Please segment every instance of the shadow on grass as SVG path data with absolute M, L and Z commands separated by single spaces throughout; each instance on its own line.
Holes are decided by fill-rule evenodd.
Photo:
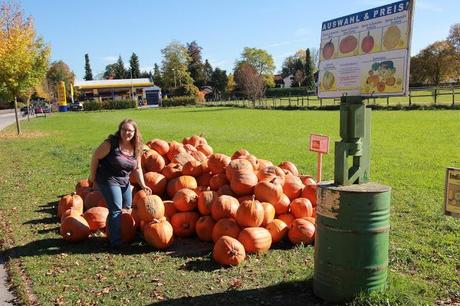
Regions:
M 150 305 L 284 305 L 324 305 L 323 301 L 314 296 L 312 286 L 313 279 L 311 278 L 301 281 L 279 283 L 269 287 L 241 290 L 228 290 L 224 292 L 210 294 L 192 297 L 184 297 L 176 299 L 172 299 L 152 304 Z

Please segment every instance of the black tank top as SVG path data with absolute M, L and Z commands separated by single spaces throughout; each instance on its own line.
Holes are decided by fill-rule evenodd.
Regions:
M 105 141 L 110 142 L 111 146 L 110 152 L 107 156 L 100 160 L 96 174 L 96 182 L 100 184 L 112 185 L 125 187 L 129 184 L 129 176 L 131 172 L 137 165 L 137 161 L 135 157 L 123 154 L 119 147 L 119 141 L 117 137 L 111 137 Z

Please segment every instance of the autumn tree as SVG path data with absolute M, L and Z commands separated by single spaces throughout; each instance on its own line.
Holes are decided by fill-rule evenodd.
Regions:
M 133 52 L 130 59 L 129 64 L 130 62 L 130 77 L 135 78 L 139 78 L 141 73 L 140 71 L 139 60 L 138 56 Z
M 458 23 L 451 26 L 447 39 L 452 45 L 456 50 L 458 52 L 460 52 L 460 23 Z
M 293 55 L 286 57 L 284 61 L 283 61 L 281 74 L 283 78 L 292 75 L 295 85 L 300 86 L 305 86 L 311 89 L 314 87 L 314 79 L 313 74 L 317 71 L 319 54 L 316 48 L 300 49 Z M 299 72 L 300 69 L 303 72 Z M 301 82 L 299 85 L 299 80 Z
M 75 78 L 75 74 L 70 69 L 68 65 L 61 60 L 52 63 L 46 74 L 46 78 L 50 92 L 53 97 L 57 97 L 57 89 L 60 82 L 64 81 L 66 89 L 66 96 L 70 98 L 70 87 L 74 82 Z
M 173 91 L 175 95 L 185 95 L 196 96 L 199 90 L 193 83 L 193 80 L 188 69 L 188 66 L 190 62 L 190 57 L 187 48 L 177 41 L 173 41 L 161 51 L 163 55 L 162 66 L 162 79 L 166 88 Z
M 90 67 L 89 55 L 87 54 L 85 54 L 85 73 L 84 80 L 88 81 L 93 80 L 93 76 L 91 66 Z
M 264 84 L 267 87 L 274 87 L 274 77 L 273 75 L 275 67 L 273 59 L 271 55 L 266 51 L 262 49 L 245 47 L 242 53 L 241 58 L 236 64 L 237 68 L 241 63 L 247 63 L 251 65 L 255 70 L 257 74 L 263 78 Z
M 17 97 L 22 94 L 30 94 L 33 87 L 41 82 L 45 76 L 47 70 L 50 51 L 50 47 L 40 38 L 36 36 L 34 25 L 31 17 L 25 17 L 19 5 L 2 2 L 0 8 L 0 96 L 7 100 L 14 99 L 17 128 L 18 135 L 20 132 L 20 127 L 17 115 Z
M 225 93 L 229 96 L 231 96 L 236 87 L 236 83 L 233 74 L 229 74 L 227 80 L 226 88 L 225 89 Z
M 202 61 L 201 51 L 202 47 L 199 46 L 196 41 L 192 41 L 192 42 L 187 44 L 187 48 L 190 59 L 190 64 L 189 62 L 188 68 L 190 75 L 194 81 L 194 85 L 200 88 L 206 84 L 205 67 Z
M 459 69 L 456 51 L 452 44 L 445 40 L 442 41 L 437 41 L 420 51 L 417 55 L 411 58 L 411 67 L 410 75 L 411 83 L 427 83 L 437 85 L 452 78 L 459 78 Z
M 206 59 L 204 65 L 204 71 L 205 85 L 210 85 L 211 80 L 213 72 L 213 70 L 212 66 L 209 62 L 208 59 Z
M 234 73 L 235 82 L 236 82 L 238 90 L 244 94 L 247 97 L 252 100 L 254 105 L 256 100 L 263 97 L 265 85 L 263 75 L 260 75 L 258 71 L 251 64 L 247 62 L 240 62 L 237 68 Z

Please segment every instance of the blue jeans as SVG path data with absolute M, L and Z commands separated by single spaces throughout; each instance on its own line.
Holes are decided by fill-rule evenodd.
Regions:
M 103 195 L 109 209 L 109 213 L 107 219 L 107 226 L 110 233 L 110 245 L 115 246 L 121 245 L 122 242 L 121 237 L 121 209 L 130 209 L 132 202 L 132 193 L 131 184 L 124 187 L 104 184 L 98 184 L 99 189 Z

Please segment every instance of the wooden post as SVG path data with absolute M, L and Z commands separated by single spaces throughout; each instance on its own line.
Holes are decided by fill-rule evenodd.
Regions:
M 30 121 L 30 98 L 28 98 L 27 101 L 27 120 Z
M 16 123 L 17 130 L 17 134 L 20 135 L 21 133 L 20 123 L 19 122 L 17 108 L 17 96 L 15 96 L 14 99 L 14 107 Z
M 452 105 L 455 105 L 455 88 L 453 84 L 451 88 L 452 88 Z
M 436 106 L 437 102 L 437 88 L 435 88 L 434 91 L 434 103 Z
M 307 92 L 307 106 L 309 106 L 309 96 Z
M 410 107 L 412 103 L 411 98 L 411 92 L 409 89 L 409 105 Z
M 389 105 L 389 96 L 387 96 L 387 108 Z

